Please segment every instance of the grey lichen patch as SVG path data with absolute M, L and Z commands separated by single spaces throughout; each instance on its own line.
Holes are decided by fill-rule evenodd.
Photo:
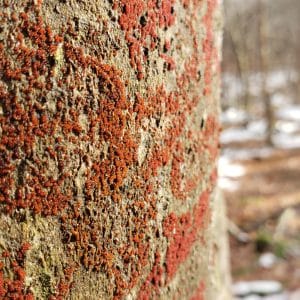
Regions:
M 89 127 L 89 125 L 88 116 L 85 114 L 80 114 L 79 117 L 79 123 L 82 128 L 82 129 L 87 131 Z
M 8 251 L 12 258 L 16 255 L 22 244 L 26 242 L 30 244 L 30 248 L 26 253 L 24 264 L 24 269 L 26 274 L 25 281 L 25 288 L 33 292 L 35 299 L 46 299 L 51 295 L 55 295 L 57 284 L 64 274 L 63 271 L 67 263 L 61 240 L 60 232 L 58 223 L 55 218 L 44 218 L 37 216 L 33 217 L 29 215 L 28 211 L 24 210 L 15 215 L 15 218 L 2 214 L 0 217 L 0 252 Z M 14 279 L 13 271 L 8 268 L 4 268 L 4 274 L 6 278 Z M 21 222 L 16 220 L 22 218 Z
M 79 268 L 75 273 L 73 277 L 73 287 L 69 294 L 67 298 L 69 300 L 76 300 L 95 299 L 104 300 L 113 298 L 113 291 L 109 279 L 105 274 L 101 273 L 97 273 L 89 271 L 83 268 Z
M 148 151 L 149 143 L 150 136 L 148 132 L 141 129 L 140 132 L 141 139 L 140 137 L 140 143 L 138 149 L 138 162 L 140 166 L 142 165 L 146 157 Z
M 82 162 L 78 170 L 77 175 L 75 179 L 75 186 L 77 190 L 77 194 L 80 195 L 84 194 L 83 193 L 83 189 L 85 181 L 85 174 L 87 167 L 86 169 L 86 164 L 83 162 Z
M 56 291 L 53 288 L 53 282 L 50 274 L 45 273 L 41 273 L 40 277 L 39 275 L 40 288 L 41 288 L 40 292 L 40 296 L 46 298 L 48 297 Z M 30 281 L 28 277 L 26 284 L 30 283 Z M 37 295 L 37 293 L 35 290 L 35 294 Z
M 27 278 L 27 283 L 29 283 L 36 299 L 45 299 L 52 294 L 54 294 L 59 281 L 64 275 L 63 271 L 67 264 L 67 259 L 66 259 L 58 222 L 55 218 L 45 218 L 37 216 L 34 218 L 30 217 L 23 223 L 22 230 L 24 239 L 28 241 L 32 246 L 28 252 L 25 267 Z
M 21 233 L 20 228 L 13 226 L 14 221 L 8 216 L 4 215 L 0 215 L 0 251 L 1 257 L 4 252 L 4 251 L 8 251 L 10 256 L 15 254 L 15 253 L 19 247 L 22 239 L 21 237 Z M 12 269 L 10 268 L 9 268 L 5 263 L 2 270 L 4 277 L 5 278 L 9 278 L 11 281 L 14 277 L 14 273 Z
M 60 77 L 60 71 L 63 66 L 64 62 L 64 56 L 63 43 L 59 43 L 56 50 L 54 54 L 54 61 L 55 65 L 54 70 L 54 76 L 59 77 Z

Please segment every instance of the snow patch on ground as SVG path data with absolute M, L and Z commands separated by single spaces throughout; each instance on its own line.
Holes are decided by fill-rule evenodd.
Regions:
M 219 176 L 222 177 L 229 177 L 233 178 L 240 177 L 244 175 L 245 175 L 245 168 L 242 166 L 238 164 L 232 163 L 228 158 L 222 157 L 219 160 L 219 166 L 218 164 L 219 172 Z
M 292 121 L 285 121 L 279 120 L 281 121 L 277 121 L 275 125 L 275 129 L 279 132 L 287 134 L 292 134 L 296 133 L 300 131 L 300 122 L 298 123 L 296 123 Z
M 222 113 L 220 119 L 222 124 L 225 125 L 235 125 L 243 123 L 249 120 L 249 116 L 244 110 L 238 109 L 232 107 L 223 112 Z
M 232 163 L 229 159 L 223 156 L 224 157 L 220 157 L 218 165 L 218 172 L 219 176 L 218 181 L 218 186 L 222 189 L 230 191 L 235 191 L 239 189 L 239 184 L 236 179 L 244 175 L 245 173 L 245 169 L 242 165 Z
M 232 288 L 233 294 L 236 296 L 240 296 L 244 297 L 251 294 L 256 295 L 267 295 L 279 293 L 283 290 L 283 287 L 281 283 L 277 281 L 260 280 L 256 280 L 254 281 L 241 281 L 234 284 Z
M 299 76 L 295 70 L 281 70 L 269 72 L 266 79 L 266 86 L 268 91 L 272 93 L 280 89 L 287 87 L 291 83 L 297 82 Z M 224 73 L 222 76 L 223 87 L 224 97 L 227 101 L 229 100 L 233 103 L 233 99 L 238 99 L 242 97 L 244 92 L 244 87 L 242 82 L 240 78 L 232 74 L 228 73 Z M 262 88 L 262 74 L 259 72 L 248 74 L 248 78 L 249 92 L 250 96 L 259 97 L 261 94 Z
M 233 128 L 229 128 L 225 130 L 221 133 L 220 140 L 222 144 L 225 144 L 235 142 L 257 141 L 260 141 L 265 139 L 266 129 L 266 122 L 263 120 L 258 120 L 256 121 L 251 122 L 245 127 Z
M 276 115 L 277 118 L 280 119 L 293 121 L 298 122 L 300 122 L 300 106 L 298 105 L 287 105 L 289 106 L 281 107 L 281 108 L 277 110 Z
M 220 177 L 218 179 L 218 187 L 222 189 L 222 190 L 226 190 L 232 192 L 236 191 L 238 190 L 240 186 L 239 183 L 234 180 L 228 178 Z
M 274 135 L 272 139 L 273 141 L 274 146 L 279 149 L 296 149 L 300 148 L 300 135 L 290 135 L 282 133 L 278 133 Z
M 282 107 L 290 103 L 291 102 L 291 98 L 288 96 L 280 92 L 276 92 L 271 95 L 271 102 L 274 107 Z
M 247 148 L 241 149 L 232 149 L 234 148 L 228 149 L 228 148 L 223 150 L 222 155 L 223 156 L 231 160 L 240 160 L 259 159 L 266 158 L 270 156 L 274 153 L 274 149 L 270 147 L 263 147 L 259 148 L 253 148 L 245 149 Z

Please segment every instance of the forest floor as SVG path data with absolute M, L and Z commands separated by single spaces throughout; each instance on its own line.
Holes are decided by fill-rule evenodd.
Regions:
M 227 203 L 230 237 L 232 282 L 259 280 L 273 280 L 282 284 L 284 290 L 293 291 L 300 289 L 300 149 L 277 149 L 266 147 L 262 141 L 256 140 L 248 140 L 240 142 L 232 141 L 223 145 L 223 154 L 220 159 L 219 168 L 220 177 L 219 183 Z M 249 155 L 239 155 L 244 152 Z
M 265 144 L 268 134 L 268 123 L 265 116 L 265 108 L 262 100 L 261 77 L 257 72 L 249 76 L 249 91 L 250 99 L 246 112 L 241 103 L 242 89 L 241 81 L 232 74 L 223 72 L 223 88 L 221 121 L 223 129 L 220 139 L 222 151 L 219 163 L 219 186 L 222 190 L 227 203 L 230 245 L 231 249 L 231 263 L 233 290 L 241 293 L 234 293 L 238 299 L 249 300 L 300 300 L 300 106 L 297 92 L 293 92 L 293 83 L 297 87 L 298 73 L 291 70 L 278 70 L 267 74 L 267 88 L 271 100 L 273 132 L 272 137 L 273 145 L 269 146 Z M 271 287 L 280 286 L 280 292 L 266 293 L 253 293 L 253 283 L 259 283 L 256 287 L 262 288 L 261 281 L 268 281 Z

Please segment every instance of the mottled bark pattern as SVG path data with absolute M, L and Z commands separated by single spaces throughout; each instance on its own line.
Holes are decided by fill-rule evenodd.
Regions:
M 218 120 L 220 27 L 219 4 L 217 0 L 128 0 L 96 1 L 74 0 L 60 1 L 24 0 L 12 1 L 0 0 L 0 231 L 0 299 L 212 299 L 213 273 L 210 269 L 213 244 L 210 231 L 218 149 Z

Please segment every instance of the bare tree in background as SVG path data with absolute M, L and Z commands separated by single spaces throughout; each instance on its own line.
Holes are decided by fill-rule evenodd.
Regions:
M 239 24 L 240 15 L 236 15 L 235 22 L 228 22 L 227 26 L 226 26 L 224 34 L 228 37 L 228 41 L 229 41 L 232 49 L 232 53 L 236 66 L 237 76 L 240 78 L 242 87 L 242 101 L 245 111 L 249 111 L 249 97 L 250 99 L 249 90 L 249 79 L 248 75 L 249 71 L 249 58 L 247 54 L 247 50 L 248 46 L 247 44 L 248 40 L 241 37 L 246 34 L 245 33 L 246 28 L 241 26 L 235 26 Z M 225 6 L 225 14 L 227 14 L 227 10 Z
M 259 57 L 261 78 L 261 91 L 262 99 L 264 104 L 265 114 L 267 124 L 266 137 L 266 141 L 269 146 L 273 144 L 272 140 L 272 136 L 274 125 L 274 115 L 272 107 L 271 99 L 270 94 L 268 90 L 267 83 L 267 78 L 269 71 L 269 55 L 270 55 L 268 43 L 268 18 L 266 4 L 264 0 L 258 0 L 258 21 L 259 27 L 258 25 L 259 49 L 260 49 L 259 53 Z
M 260 31 L 259 27 L 261 23 L 259 10 L 260 0 L 239 1 L 235 0 L 224 0 L 225 12 L 225 23 L 223 53 L 223 64 L 222 68 L 224 73 L 234 75 L 242 81 L 242 89 L 246 87 L 247 83 L 243 77 L 248 77 L 243 72 L 254 74 L 259 73 L 261 69 L 260 50 Z M 268 46 L 268 73 L 280 70 L 285 71 L 287 76 L 290 73 L 285 91 L 294 103 L 298 103 L 300 71 L 300 62 L 299 58 L 300 44 L 298 37 L 300 34 L 299 19 L 300 9 L 300 2 L 297 0 L 266 0 L 262 2 L 268 12 L 264 17 L 270 17 L 262 22 L 268 22 L 268 27 L 273 29 L 266 32 L 265 42 Z M 259 94 L 253 94 L 251 90 L 248 91 L 249 97 L 248 101 L 252 101 Z M 240 98 L 241 103 L 245 103 L 245 97 L 241 95 Z M 248 87 L 252 85 L 251 80 L 248 78 Z M 250 102 L 250 106 L 253 107 L 253 102 Z M 232 98 L 230 102 L 235 102 Z M 277 92 L 274 90 L 269 93 Z M 274 89 L 280 89 L 280 86 Z M 246 93 L 242 90 L 242 94 Z

